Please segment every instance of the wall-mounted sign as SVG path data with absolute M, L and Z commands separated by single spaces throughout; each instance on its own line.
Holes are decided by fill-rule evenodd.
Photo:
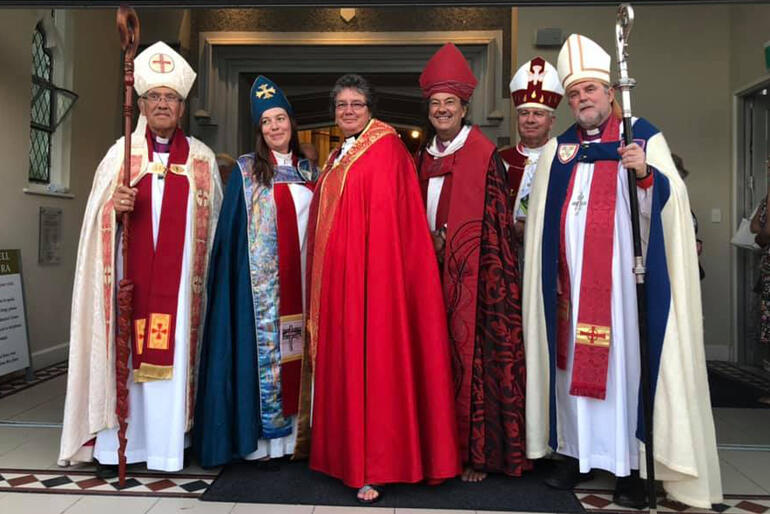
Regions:
M 0 250 L 0 376 L 29 367 L 30 363 L 29 356 L 22 284 L 21 265 L 21 255 L 20 250 Z
M 61 260 L 62 234 L 62 208 L 40 207 L 39 222 L 39 264 L 59 264 Z

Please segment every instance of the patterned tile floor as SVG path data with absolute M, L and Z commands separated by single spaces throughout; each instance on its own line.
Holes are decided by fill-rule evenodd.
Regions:
M 149 473 L 139 466 L 129 466 L 127 486 L 121 489 L 116 479 L 104 480 L 97 477 L 92 467 L 59 468 L 55 462 L 59 433 L 57 428 L 32 428 L 0 427 L 0 512 L 71 513 L 107 512 L 114 514 L 125 512 L 166 512 L 311 514 L 371 512 L 372 508 L 361 509 L 323 506 L 267 505 L 203 502 L 196 500 L 214 480 L 217 473 L 190 466 L 180 473 Z M 700 514 L 707 512 L 751 514 L 770 514 L 770 452 L 720 451 L 723 485 L 726 493 L 724 502 L 710 511 L 661 500 L 658 511 Z M 16 381 L 0 385 L 0 419 L 15 421 L 29 420 L 56 423 L 60 420 L 66 377 L 66 364 L 49 367 L 37 373 L 33 382 Z M 770 409 L 714 409 L 714 415 L 719 442 L 738 443 L 770 443 Z M 645 512 L 620 507 L 612 503 L 612 479 L 607 475 L 597 477 L 575 493 L 588 513 L 612 513 Z M 436 511 L 416 509 L 375 509 L 392 514 L 414 514 L 418 513 L 443 514 L 474 511 Z
M 121 488 L 117 479 L 106 480 L 97 477 L 93 471 L 71 471 L 61 472 L 54 470 L 0 469 L 0 492 L 63 493 L 102 495 L 169 497 L 198 497 L 210 485 L 215 477 L 211 475 L 171 474 L 155 473 L 133 473 L 127 474 L 126 484 Z
M 67 373 L 67 361 L 58 363 L 34 372 L 34 378 L 27 382 L 24 377 L 16 378 L 16 379 L 0 383 L 0 399 L 11 395 Z

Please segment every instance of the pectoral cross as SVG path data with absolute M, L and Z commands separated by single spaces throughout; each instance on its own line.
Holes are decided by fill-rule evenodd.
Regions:
M 586 204 L 587 206 L 587 201 L 585 200 L 583 192 L 581 191 L 578 196 L 576 200 L 572 202 L 572 204 L 575 208 L 575 215 L 579 214 L 582 209 Z

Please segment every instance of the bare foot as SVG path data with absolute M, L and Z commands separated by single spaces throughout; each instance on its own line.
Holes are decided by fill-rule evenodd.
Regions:
M 367 484 L 359 489 L 357 493 L 357 499 L 362 503 L 374 503 L 380 498 L 380 493 L 376 486 Z
M 477 471 L 470 467 L 466 467 L 463 471 L 461 478 L 462 481 L 469 482 L 479 482 L 484 480 L 487 476 L 487 472 Z

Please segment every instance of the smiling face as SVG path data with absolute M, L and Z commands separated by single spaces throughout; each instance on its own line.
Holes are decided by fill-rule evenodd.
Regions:
M 462 126 L 462 120 L 466 115 L 468 110 L 467 106 L 462 105 L 461 99 L 457 95 L 442 92 L 431 95 L 428 105 L 429 109 L 428 114 L 429 120 L 433 126 L 439 139 L 443 141 L 450 141 L 458 134 Z
M 140 112 L 146 116 L 148 126 L 153 133 L 161 137 L 168 138 L 173 134 L 184 112 L 184 101 L 175 90 L 167 87 L 157 87 L 148 91 L 141 97 L 139 102 Z
M 280 107 L 275 107 L 265 111 L 260 118 L 260 128 L 263 138 L 270 149 L 282 153 L 288 153 L 292 130 L 290 117 L 285 109 Z
M 335 111 L 335 122 L 346 138 L 362 131 L 371 118 L 371 112 L 367 103 L 366 96 L 358 90 L 353 88 L 343 88 L 336 96 L 334 101 Z
M 531 148 L 536 148 L 541 146 L 547 142 L 550 130 L 553 124 L 554 117 L 551 112 L 545 109 L 532 108 L 526 107 L 517 110 L 517 124 L 519 136 L 524 146 Z
M 612 108 L 612 101 L 614 97 L 614 90 L 601 82 L 594 80 L 586 80 L 570 85 L 566 93 L 569 105 L 575 117 L 578 124 L 585 129 L 589 129 L 598 128 L 610 115 Z

